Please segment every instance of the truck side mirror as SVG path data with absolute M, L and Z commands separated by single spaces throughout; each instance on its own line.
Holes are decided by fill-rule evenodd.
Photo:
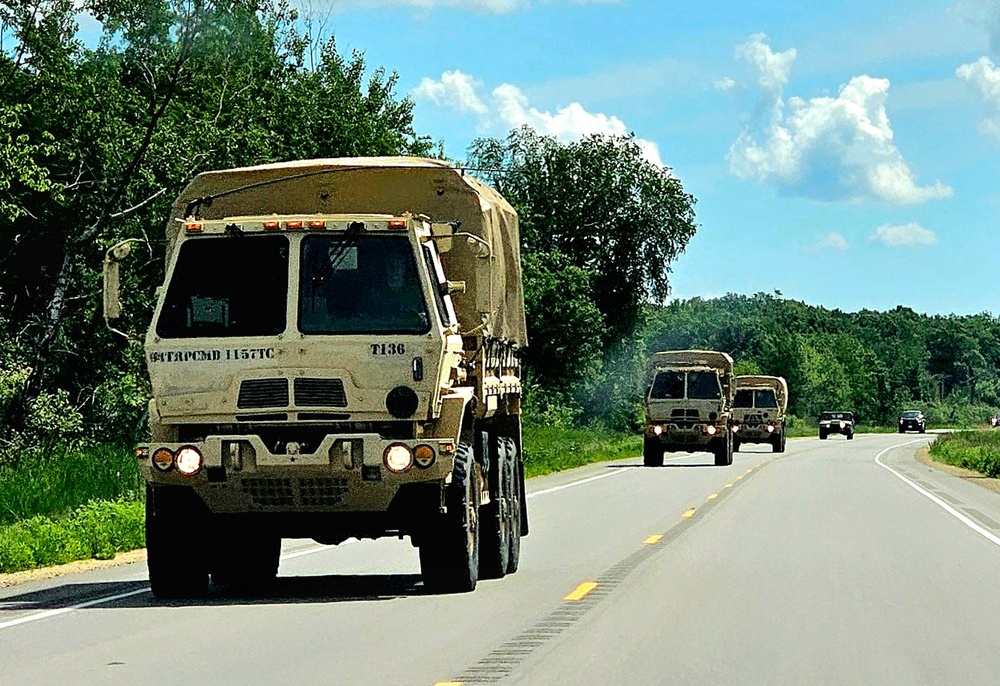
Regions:
M 127 258 L 131 250 L 131 243 L 137 239 L 131 239 L 118 244 L 110 249 L 106 254 L 103 266 L 103 309 L 104 317 L 109 323 L 120 318 L 122 309 L 119 297 L 120 287 L 120 262 Z

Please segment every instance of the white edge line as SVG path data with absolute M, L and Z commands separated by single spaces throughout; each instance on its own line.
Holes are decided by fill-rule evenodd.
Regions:
M 74 611 L 112 602 L 126 598 L 149 592 L 149 587 L 95 599 L 62 608 L 52 609 L 5 622 L 0 623 L 0 630 L 27 623 L 66 614 Z M 637 465 L 629 465 L 605 474 L 601 474 L 543 490 L 527 494 L 528 499 L 538 496 L 560 491 L 621 474 L 636 469 Z M 281 557 L 282 561 L 293 559 L 329 550 L 340 546 L 358 543 L 358 539 L 349 539 L 336 546 L 321 546 L 286 554 Z
M 47 619 L 79 610 L 108 603 L 146 593 L 150 590 L 148 586 L 143 588 L 131 591 L 98 598 L 79 603 L 66 607 L 43 611 L 5 622 L 0 623 L 0 630 L 31 622 Z M 322 552 L 339 546 L 319 546 L 286 554 L 281 557 L 282 561 Z M 359 542 L 358 539 L 349 539 L 338 545 L 341 546 Z
M 887 470 L 905 483 L 930 500 L 968 527 L 994 544 L 1000 547 L 1000 538 L 952 506 L 920 486 L 896 470 L 880 461 L 883 456 L 892 450 L 921 442 L 926 439 L 922 439 L 889 447 L 879 453 L 875 458 L 875 463 Z

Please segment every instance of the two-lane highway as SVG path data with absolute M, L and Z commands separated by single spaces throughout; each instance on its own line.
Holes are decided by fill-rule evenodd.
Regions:
M 116 568 L 0 590 L 0 686 L 31 684 L 358 684 L 519 683 L 527 684 L 790 683 L 994 684 L 1000 674 L 1000 590 L 993 580 L 1000 561 L 1000 495 L 916 463 L 912 454 L 927 438 L 894 436 L 793 440 L 783 457 L 748 446 L 728 469 L 711 466 L 709 455 L 681 456 L 656 469 L 637 467 L 637 458 L 532 480 L 529 490 L 533 534 L 525 539 L 520 572 L 503 580 L 481 582 L 476 593 L 450 596 L 425 595 L 419 582 L 416 552 L 406 541 L 356 542 L 330 549 L 299 541 L 287 546 L 277 593 L 269 597 L 216 593 L 197 605 L 157 603 L 144 588 L 145 565 Z

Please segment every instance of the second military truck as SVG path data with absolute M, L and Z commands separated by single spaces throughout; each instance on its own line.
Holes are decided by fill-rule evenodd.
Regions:
M 311 160 L 202 173 L 177 198 L 167 230 L 166 276 L 144 344 L 153 395 L 149 405 L 151 442 L 137 451 L 147 488 L 147 547 L 151 588 L 157 597 L 195 597 L 205 592 L 209 583 L 265 583 L 277 575 L 281 538 L 311 538 L 328 545 L 354 538 L 409 537 L 418 550 L 425 586 L 445 592 L 471 591 L 479 578 L 504 576 L 518 568 L 521 536 L 528 533 L 521 441 L 521 378 L 519 349 L 526 344 L 517 214 L 497 192 L 443 162 L 415 157 Z M 118 271 L 128 246 L 112 248 L 105 263 L 105 308 L 110 321 L 120 315 Z
M 772 376 L 750 375 L 736 376 L 736 390 L 733 406 L 733 416 L 732 429 L 734 436 L 734 450 L 738 451 L 742 443 L 763 443 L 772 445 L 772 451 L 777 453 L 784 452 L 786 447 L 786 415 L 788 404 L 788 385 L 784 378 Z
M 733 458 L 733 438 L 731 428 L 731 414 L 735 382 L 732 358 L 726 353 L 697 350 L 655 352 L 647 362 L 647 389 L 645 399 L 644 466 L 663 466 L 665 452 L 712 452 L 717 466 L 731 465 Z

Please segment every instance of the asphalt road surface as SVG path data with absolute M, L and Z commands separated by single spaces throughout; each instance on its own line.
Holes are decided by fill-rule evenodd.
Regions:
M 790 441 L 783 457 L 749 445 L 728 469 L 711 466 L 711 455 L 676 456 L 663 468 L 637 468 L 638 459 L 598 465 L 529 482 L 532 534 L 523 541 L 521 571 L 507 579 L 481 582 L 476 593 L 440 597 L 423 593 L 415 550 L 405 541 L 356 542 L 329 549 L 304 541 L 286 542 L 278 589 L 268 598 L 215 591 L 200 604 L 161 604 L 148 593 L 142 563 L 0 589 L 0 686 L 104 684 L 378 684 L 712 684 L 1000 684 L 1000 495 L 918 463 L 913 454 L 930 436 L 860 436 L 849 442 L 839 437 Z

